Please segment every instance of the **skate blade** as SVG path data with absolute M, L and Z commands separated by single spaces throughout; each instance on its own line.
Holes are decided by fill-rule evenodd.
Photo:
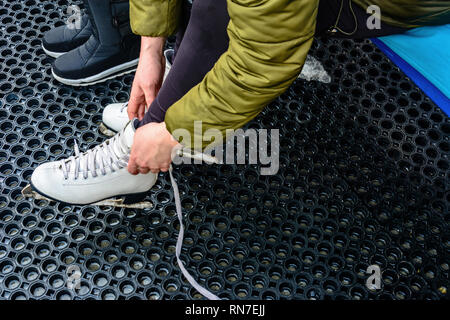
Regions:
M 106 136 L 111 137 L 115 135 L 116 135 L 117 132 L 115 132 L 109 129 L 102 123 L 101 123 L 98 130 L 99 130 L 99 132 Z
M 95 203 L 89 204 L 96 206 L 110 206 L 122 208 L 137 209 L 149 209 L 153 207 L 152 202 L 146 201 L 130 204 L 125 204 L 123 197 L 118 199 L 109 199 L 103 200 Z M 36 200 L 54 201 L 46 197 L 33 190 L 29 183 L 25 188 L 22 189 L 22 195 L 26 198 L 31 198 Z
M 26 198 L 32 198 L 36 200 L 42 200 L 51 201 L 51 200 L 44 196 L 43 196 L 32 189 L 31 185 L 29 184 L 24 187 L 21 192 L 23 197 Z
M 148 201 L 138 202 L 140 203 L 127 204 L 123 203 L 125 199 L 107 199 L 92 204 L 92 205 L 99 206 L 110 206 L 122 208 L 137 209 L 149 209 L 153 207 L 152 203 Z

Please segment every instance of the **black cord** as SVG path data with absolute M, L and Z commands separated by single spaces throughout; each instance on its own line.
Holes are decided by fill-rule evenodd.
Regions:
M 339 21 L 341 17 L 344 5 L 344 0 L 341 0 L 341 3 L 338 15 L 335 24 L 329 30 L 330 33 L 335 33 L 339 31 L 340 32 L 345 35 L 350 36 L 356 33 L 358 29 L 358 21 L 352 5 L 352 0 L 349 0 L 349 7 L 352 14 L 354 18 L 355 23 L 355 27 L 353 31 L 349 33 L 343 30 L 338 27 Z

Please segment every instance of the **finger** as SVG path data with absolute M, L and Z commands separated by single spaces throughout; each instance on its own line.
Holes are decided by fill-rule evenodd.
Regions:
M 137 109 L 136 108 L 137 102 L 135 96 L 135 91 L 133 86 L 128 103 L 127 112 L 127 113 L 130 120 L 134 118 L 132 116 L 133 114 L 133 110 Z
M 141 174 L 145 174 L 149 173 L 150 170 L 147 168 L 145 168 L 139 167 L 139 173 Z
M 150 106 L 154 100 L 156 96 L 155 95 L 155 90 L 153 86 L 152 88 L 150 88 L 146 89 L 144 93 L 146 102 L 146 106 Z
M 128 172 L 133 175 L 137 175 L 139 172 L 137 168 L 138 167 L 133 167 L 129 165 L 128 166 Z
M 170 162 L 168 163 L 167 163 L 160 165 L 160 169 L 162 172 L 166 172 L 169 171 L 171 164 L 171 162 Z
M 156 174 L 159 173 L 160 169 L 152 168 L 150 170 L 151 172 Z
M 129 120 L 131 120 L 137 117 L 137 113 L 133 110 L 135 110 L 140 107 L 136 107 L 136 103 L 132 102 L 132 100 L 130 100 L 128 105 L 127 112 Z
M 139 173 L 138 168 L 135 161 L 133 160 L 135 159 L 130 158 L 130 160 L 129 160 L 127 168 L 129 173 L 133 175 L 137 175 Z
M 138 119 L 141 120 L 144 118 L 146 106 L 143 104 L 141 104 L 138 111 Z

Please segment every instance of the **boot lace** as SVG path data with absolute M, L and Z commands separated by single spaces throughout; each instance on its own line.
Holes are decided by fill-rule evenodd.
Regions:
M 127 166 L 128 160 L 128 148 L 124 146 L 120 143 L 120 139 L 122 132 L 118 134 L 92 149 L 90 149 L 84 153 L 80 153 L 78 145 L 75 140 L 74 147 L 75 155 L 61 161 L 61 167 L 65 180 L 69 179 L 70 168 L 74 167 L 74 179 L 77 180 L 81 172 L 83 179 L 87 179 L 90 171 L 93 177 L 98 177 L 98 169 L 103 176 L 107 174 L 106 169 L 109 167 L 112 172 L 114 172 Z

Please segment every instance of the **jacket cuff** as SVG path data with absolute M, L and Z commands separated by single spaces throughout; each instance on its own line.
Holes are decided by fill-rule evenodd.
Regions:
M 130 22 L 133 33 L 141 36 L 156 37 L 167 37 L 175 33 L 178 25 L 178 22 L 181 9 L 181 0 L 130 0 Z

